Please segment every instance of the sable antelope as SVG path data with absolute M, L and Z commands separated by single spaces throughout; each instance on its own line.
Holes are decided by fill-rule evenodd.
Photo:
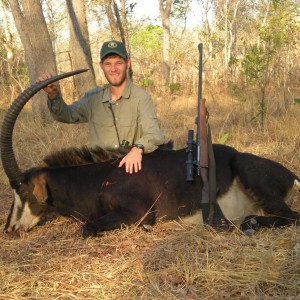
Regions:
M 165 150 L 159 149 L 143 157 L 143 169 L 135 174 L 128 174 L 117 166 L 123 154 L 113 151 L 106 151 L 100 148 L 66 149 L 44 158 L 45 165 L 22 171 L 18 167 L 12 147 L 12 135 L 15 122 L 20 112 L 28 100 L 45 86 L 57 80 L 82 72 L 80 70 L 59 75 L 33 85 L 27 89 L 13 102 L 4 119 L 1 134 L 1 156 L 4 169 L 14 193 L 14 200 L 4 230 L 11 233 L 21 227 L 28 231 L 42 220 L 44 216 L 53 211 L 63 215 L 73 216 L 84 220 L 83 235 L 88 236 L 104 231 L 118 228 L 123 224 L 153 224 L 159 219 L 174 219 L 180 217 L 191 216 L 201 209 L 201 196 L 202 182 L 199 176 L 192 184 L 185 181 L 186 169 L 186 149 L 176 150 Z M 247 234 L 261 227 L 283 226 L 299 222 L 299 213 L 292 211 L 287 204 L 293 190 L 300 190 L 300 180 L 295 174 L 276 162 L 247 153 L 242 153 L 230 147 L 216 144 L 212 146 L 215 155 L 217 174 L 217 201 L 226 219 L 238 225 Z

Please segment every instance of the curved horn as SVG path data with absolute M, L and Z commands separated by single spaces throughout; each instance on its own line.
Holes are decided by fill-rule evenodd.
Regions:
M 17 188 L 21 184 L 20 181 L 22 174 L 20 170 L 16 161 L 15 156 L 12 145 L 12 139 L 13 129 L 17 118 L 19 114 L 25 105 L 35 94 L 48 85 L 52 83 L 61 79 L 87 71 L 89 69 L 81 69 L 79 70 L 73 71 L 61 74 L 50 78 L 44 81 L 38 82 L 32 85 L 21 93 L 13 102 L 7 112 L 5 116 L 4 120 L 2 124 L 0 145 L 1 151 L 1 158 L 3 167 L 12 187 Z

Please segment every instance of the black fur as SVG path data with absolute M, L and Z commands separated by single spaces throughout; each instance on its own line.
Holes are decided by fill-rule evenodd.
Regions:
M 55 168 L 72 166 L 76 166 L 94 163 L 103 162 L 114 159 L 120 158 L 122 155 L 121 153 L 115 150 L 108 151 L 103 149 L 99 147 L 91 148 L 85 146 L 81 148 L 66 148 L 45 157 L 43 160 L 46 165 L 51 168 Z
M 283 200 L 287 193 L 292 187 L 295 179 L 299 180 L 299 178 L 293 173 L 277 162 L 248 153 L 243 153 L 239 152 L 233 148 L 223 145 L 214 145 L 214 150 L 217 167 L 218 197 L 225 193 L 231 185 L 234 178 L 238 178 L 238 179 L 244 188 L 244 192 L 253 198 L 262 208 L 267 214 L 281 215 L 287 218 L 294 219 L 297 214 L 291 210 Z
M 175 151 L 158 149 L 152 153 L 143 156 L 142 170 L 134 174 L 127 174 L 123 168 L 118 167 L 121 156 L 114 152 L 107 152 L 99 148 L 92 150 L 85 148 L 81 151 L 77 149 L 61 152 L 45 159 L 48 166 L 30 170 L 25 173 L 23 183 L 29 186 L 30 182 L 34 176 L 45 176 L 48 197 L 46 201 L 49 211 L 55 211 L 62 215 L 74 216 L 85 221 L 83 232 L 84 236 L 94 235 L 103 231 L 120 228 L 122 224 L 148 224 L 153 225 L 158 219 L 173 219 L 179 216 L 189 216 L 201 208 L 201 196 L 202 182 L 200 177 L 195 176 L 195 182 L 186 182 L 186 166 L 187 154 L 185 149 Z M 291 172 L 276 162 L 246 153 L 241 153 L 230 147 L 222 145 L 213 145 L 216 160 L 218 197 L 226 194 L 235 179 L 239 181 L 245 193 L 251 196 L 266 213 L 273 217 L 261 217 L 252 216 L 245 221 L 241 227 L 245 232 L 263 227 L 288 225 L 296 221 L 299 217 L 297 213 L 292 211 L 284 202 L 284 198 L 292 187 L 295 179 L 299 179 Z

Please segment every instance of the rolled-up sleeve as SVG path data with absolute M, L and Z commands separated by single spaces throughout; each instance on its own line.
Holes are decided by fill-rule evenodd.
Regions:
M 138 120 L 141 132 L 141 137 L 136 140 L 136 144 L 137 143 L 143 144 L 145 148 L 147 153 L 151 152 L 158 148 L 158 146 L 165 142 L 165 138 L 163 133 L 159 126 L 159 123 L 151 97 L 148 95 L 142 98 L 139 102 L 139 106 L 138 108 L 139 112 L 138 116 Z
M 65 103 L 60 93 L 53 99 L 48 99 L 47 103 L 50 111 L 55 120 L 65 123 L 81 123 L 88 122 L 89 118 L 89 107 L 88 103 L 90 96 L 88 91 L 83 97 L 69 105 Z

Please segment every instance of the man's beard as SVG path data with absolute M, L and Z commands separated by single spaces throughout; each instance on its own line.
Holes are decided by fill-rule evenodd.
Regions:
M 118 87 L 122 85 L 126 79 L 126 70 L 123 74 L 122 72 L 121 78 L 117 80 L 111 80 L 108 75 L 105 74 L 105 76 L 107 80 L 111 86 Z

